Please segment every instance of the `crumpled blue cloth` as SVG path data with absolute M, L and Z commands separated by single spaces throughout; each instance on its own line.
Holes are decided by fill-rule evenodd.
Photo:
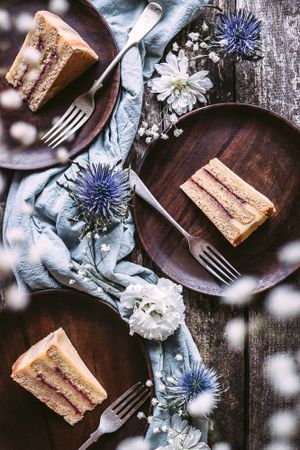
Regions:
M 73 272 L 69 266 L 70 261 L 76 266 L 80 263 L 85 242 L 79 242 L 80 224 L 71 224 L 67 219 L 75 214 L 69 195 L 57 185 L 57 181 L 64 182 L 64 171 L 70 176 L 74 175 L 74 166 L 67 168 L 59 167 L 30 174 L 17 173 L 14 177 L 8 197 L 4 219 L 3 234 L 4 245 L 18 251 L 20 262 L 15 272 L 18 283 L 23 289 L 32 290 L 69 286 L 69 279 L 77 280 L 73 287 L 99 297 L 118 307 L 118 302 L 104 292 L 98 292 L 96 284 L 90 281 L 85 281 Z M 114 163 L 121 159 L 125 160 L 134 139 L 139 123 L 142 104 L 144 81 L 152 74 L 154 67 L 161 57 L 167 43 L 185 26 L 199 15 L 202 6 L 206 4 L 208 0 L 158 0 L 164 11 L 163 19 L 138 47 L 131 48 L 121 61 L 121 76 L 122 88 L 116 106 L 108 124 L 91 148 L 75 159 L 82 165 L 98 161 Z M 106 278 L 123 286 L 137 282 L 145 282 L 156 283 L 157 277 L 152 271 L 125 260 L 134 247 L 134 226 L 130 215 L 125 228 L 121 225 L 115 228 L 96 244 L 96 252 L 100 252 L 99 246 L 104 242 L 110 245 L 110 250 L 98 268 Z M 151 341 L 147 342 L 150 357 L 154 372 L 162 369 L 168 372 L 178 364 L 174 358 L 177 353 L 182 354 L 186 362 L 199 361 L 200 356 L 187 328 L 184 324 L 163 344 Z M 94 0 L 94 4 L 107 20 L 114 34 L 119 48 L 123 47 L 127 40 L 128 33 L 146 5 L 146 1 L 132 0 L 113 1 L 109 0 Z M 155 424 L 151 424 L 147 434 L 152 450 L 165 443 L 165 434 L 153 434 Z M 44 250 L 40 262 L 33 264 L 29 256 L 31 246 L 39 241 L 42 238 Z M 24 231 L 25 241 L 17 243 L 8 238 L 7 231 L 13 227 L 21 227 Z M 24 214 L 24 201 L 33 207 L 32 214 Z M 202 439 L 207 439 L 205 430 Z M 160 414 L 157 409 L 154 414 Z

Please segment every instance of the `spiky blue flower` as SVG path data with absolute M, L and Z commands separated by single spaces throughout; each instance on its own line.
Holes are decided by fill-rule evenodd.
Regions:
M 193 364 L 182 368 L 166 378 L 165 383 L 167 393 L 165 397 L 168 403 L 168 406 L 174 409 L 181 409 L 185 412 L 188 402 L 198 397 L 202 393 L 209 392 L 217 403 L 220 393 L 219 377 L 213 370 L 208 368 L 202 363 L 195 363 Z
M 108 164 L 99 163 L 83 167 L 77 164 L 78 168 L 75 179 L 66 178 L 69 183 L 69 186 L 63 186 L 69 193 L 74 202 L 77 212 L 76 216 L 70 220 L 75 221 L 83 220 L 85 224 L 83 230 L 82 237 L 88 232 L 98 232 L 115 222 L 124 220 L 128 211 L 128 204 L 132 196 L 132 190 L 130 186 L 128 171 L 119 169 Z
M 217 24 L 215 37 L 216 43 L 221 43 L 221 51 L 226 55 L 236 55 L 241 58 L 245 59 L 249 59 L 260 56 L 260 43 L 261 23 L 252 12 L 247 12 L 243 9 L 240 9 L 224 13 L 219 14 L 219 21 Z

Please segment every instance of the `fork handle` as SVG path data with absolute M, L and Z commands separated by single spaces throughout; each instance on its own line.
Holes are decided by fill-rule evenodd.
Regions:
M 161 18 L 163 12 L 161 6 L 153 2 L 148 4 L 134 25 L 129 34 L 128 40 L 126 44 L 123 48 L 109 65 L 103 73 L 98 80 L 96 80 L 90 91 L 93 94 L 103 86 L 103 82 L 110 73 L 121 59 L 126 52 L 133 46 L 138 44 L 153 28 L 157 24 Z
M 132 187 L 135 187 L 135 191 L 137 195 L 138 195 L 144 200 L 158 211 L 162 215 L 188 240 L 189 235 L 170 215 L 161 205 L 155 198 L 135 172 L 130 168 L 130 180 Z
M 98 429 L 94 432 L 93 432 L 87 440 L 87 441 L 84 442 L 78 450 L 85 450 L 89 447 L 94 443 L 97 442 L 101 435 L 105 434 Z

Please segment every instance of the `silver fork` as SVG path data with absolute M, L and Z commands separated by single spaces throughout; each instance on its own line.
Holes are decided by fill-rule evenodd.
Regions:
M 61 144 L 84 125 L 94 112 L 95 106 L 95 94 L 103 85 L 104 81 L 124 55 L 132 46 L 136 45 L 149 33 L 162 17 L 162 8 L 157 3 L 151 2 L 144 10 L 133 27 L 129 34 L 128 41 L 124 47 L 106 69 L 100 77 L 87 92 L 78 97 L 74 101 L 61 118 L 57 122 L 42 138 L 50 147 L 54 148 Z
M 150 390 L 140 382 L 139 382 L 123 394 L 116 400 L 102 413 L 99 425 L 96 431 L 91 434 L 89 438 L 78 450 L 84 450 L 97 441 L 101 435 L 115 432 L 125 424 L 139 409 L 151 394 Z
M 225 284 L 229 285 L 237 280 L 241 275 L 227 260 L 218 250 L 201 237 L 193 236 L 184 230 L 170 215 L 160 204 L 151 193 L 142 181 L 134 171 L 130 168 L 130 176 L 131 184 L 137 194 L 166 218 L 170 223 L 174 225 L 177 229 L 187 240 L 190 252 L 199 263 L 213 275 Z

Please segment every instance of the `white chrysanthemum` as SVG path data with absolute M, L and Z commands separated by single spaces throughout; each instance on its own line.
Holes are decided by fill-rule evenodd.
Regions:
M 187 409 L 189 414 L 193 417 L 197 418 L 198 417 L 206 417 L 210 415 L 216 404 L 216 402 L 215 395 L 210 391 L 205 391 L 201 393 L 196 397 L 197 398 L 191 400 L 188 405 Z
M 289 318 L 294 317 L 300 314 L 300 292 L 288 286 L 280 286 L 273 289 L 268 296 L 266 302 L 266 306 L 270 313 L 277 318 L 282 318 L 286 319 Z
M 69 7 L 70 6 L 68 1 L 66 0 L 50 0 L 49 3 L 49 10 L 56 14 L 60 15 L 65 13 L 68 11 Z
M 9 89 L 2 91 L 0 95 L 0 103 L 3 108 L 10 109 L 17 109 L 21 106 L 22 102 L 22 99 L 19 93 L 14 89 Z
M 40 64 L 39 63 L 41 58 L 41 54 L 39 50 L 36 48 L 29 46 L 23 50 L 22 55 L 24 59 L 28 64 L 32 66 Z
M 241 278 L 236 282 L 230 286 L 225 289 L 223 296 L 223 302 L 227 304 L 234 305 L 243 305 L 247 304 L 251 300 L 253 292 L 256 286 L 256 280 L 252 277 L 246 276 Z
M 149 81 L 152 93 L 156 93 L 158 101 L 166 101 L 170 107 L 176 114 L 181 115 L 192 110 L 197 101 L 201 103 L 206 103 L 205 93 L 213 87 L 211 80 L 207 77 L 208 71 L 203 70 L 190 75 L 188 73 L 188 60 L 182 49 L 177 56 L 170 51 L 166 57 L 166 62 L 154 65 L 160 76 L 156 77 Z
M 201 441 L 201 431 L 189 425 L 187 421 L 182 419 L 178 414 L 172 415 L 170 426 L 168 430 L 167 440 L 168 444 L 166 446 L 157 448 L 157 450 L 209 450 L 209 447 L 205 443 Z
M 139 284 L 135 285 L 129 285 L 120 297 L 122 314 L 129 319 L 130 330 L 130 334 L 136 333 L 148 339 L 163 340 L 174 333 L 178 326 L 184 322 L 185 315 L 184 314 L 185 309 L 182 297 L 182 287 L 173 283 L 169 279 L 160 278 L 156 285 L 150 284 L 143 285 Z
M 297 368 L 294 360 L 291 356 L 286 353 L 276 353 L 268 357 L 265 366 L 265 372 L 271 383 L 274 389 L 279 393 L 285 396 L 289 397 L 298 394 L 300 391 L 300 380 L 299 376 L 297 372 Z
M 21 13 L 16 17 L 15 22 L 15 24 L 19 32 L 23 33 L 27 33 L 33 26 L 33 19 L 34 19 L 32 15 L 28 13 L 24 12 L 25 13 Z
M 225 337 L 227 340 L 229 347 L 234 350 L 242 350 L 244 346 L 244 342 L 246 333 L 246 326 L 244 320 L 240 318 L 236 318 L 231 320 L 227 323 L 227 324 L 225 328 Z
M 282 248 L 279 253 L 279 259 L 286 264 L 299 264 L 300 262 L 300 240 L 298 240 L 289 243 Z
M 5 295 L 5 300 L 7 307 L 15 311 L 19 311 L 25 309 L 28 305 L 29 301 L 29 297 L 27 293 L 20 291 L 19 287 L 15 284 L 13 284 L 6 290 Z
M 0 9 L 0 31 L 9 31 L 11 28 L 11 22 L 9 14 L 6 10 L 2 9 Z
M 271 434 L 276 437 L 283 438 L 289 438 L 295 435 L 297 431 L 298 420 L 296 413 L 290 410 L 280 410 L 275 413 L 269 418 L 269 426 Z
M 33 144 L 36 139 L 37 135 L 37 131 L 35 127 L 32 125 L 25 122 L 20 121 L 13 123 L 13 124 L 10 129 L 10 133 L 13 138 L 21 143 L 22 145 L 27 146 Z
M 116 450 L 149 450 L 149 444 L 145 441 L 143 437 L 134 437 L 132 438 L 128 438 L 123 441 L 117 446 Z

